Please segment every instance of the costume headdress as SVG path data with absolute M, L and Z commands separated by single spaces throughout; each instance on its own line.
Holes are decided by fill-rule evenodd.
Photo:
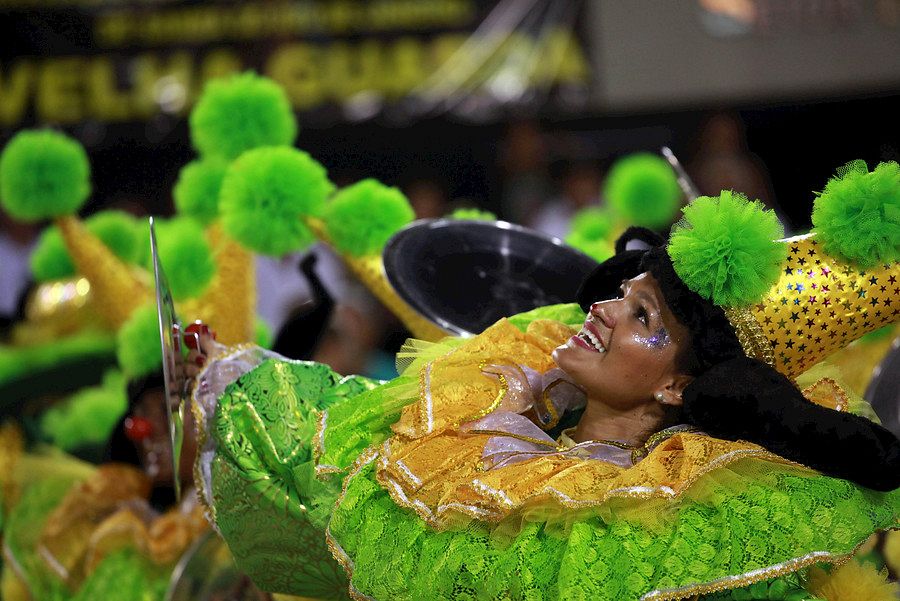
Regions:
M 870 173 L 859 161 L 842 169 L 815 201 L 813 234 L 777 241 L 780 227 L 773 214 L 762 211 L 762 207 L 728 191 L 715 198 L 700 197 L 686 208 L 666 247 L 650 231 L 631 230 L 619 241 L 617 255 L 599 267 L 584 285 L 578 299 L 585 308 L 593 301 L 611 297 L 622 278 L 649 270 L 659 283 L 672 312 L 694 333 L 693 348 L 698 364 L 697 377 L 684 391 L 684 412 L 691 421 L 716 437 L 750 439 L 789 459 L 874 488 L 891 489 L 900 486 L 900 444 L 892 434 L 862 418 L 818 407 L 807 401 L 789 379 L 869 331 L 898 320 L 900 264 L 900 168 L 894 163 L 883 163 Z M 644 248 L 627 248 L 639 238 Z

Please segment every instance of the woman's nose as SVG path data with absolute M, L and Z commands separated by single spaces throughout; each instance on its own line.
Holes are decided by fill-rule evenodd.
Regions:
M 616 319 L 615 317 L 616 309 L 621 303 L 621 299 L 611 299 L 611 300 L 596 302 L 591 305 L 590 310 L 590 314 L 608 328 L 613 329 Z

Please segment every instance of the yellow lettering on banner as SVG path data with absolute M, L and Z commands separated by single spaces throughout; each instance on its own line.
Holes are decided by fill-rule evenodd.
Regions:
M 432 63 L 438 66 L 445 64 L 456 55 L 465 43 L 469 36 L 459 33 L 450 33 L 436 36 L 431 43 Z
M 194 75 L 194 66 L 192 54 L 182 50 L 167 57 L 163 57 L 150 53 L 145 53 L 137 56 L 133 63 L 135 110 L 138 115 L 145 118 L 152 116 L 159 111 L 158 95 L 161 91 L 160 86 L 166 81 L 182 85 L 188 97 L 185 106 L 190 105 L 191 101 L 190 93 L 193 89 Z
M 131 116 L 131 99 L 129 95 L 120 91 L 117 84 L 114 65 L 111 59 L 107 57 L 98 57 L 89 62 L 87 71 L 88 81 L 87 89 L 90 112 L 96 118 L 106 121 L 121 121 L 128 120 Z
M 114 46 L 126 43 L 133 34 L 131 25 L 136 22 L 129 13 L 122 11 L 117 11 L 98 16 L 97 20 L 94 27 L 94 35 L 99 46 Z
M 207 54 L 203 59 L 201 69 L 201 78 L 204 83 L 211 79 L 235 73 L 242 70 L 243 65 L 238 55 L 233 51 L 226 49 L 217 49 Z
M 0 122 L 4 125 L 13 125 L 23 120 L 30 95 L 34 78 L 34 67 L 29 61 L 21 60 L 0 72 Z
M 420 84 L 431 71 L 431 65 L 425 63 L 429 58 L 422 43 L 416 37 L 408 36 L 397 39 L 393 45 L 387 50 L 385 70 L 382 80 L 385 94 L 393 98 L 401 97 Z
M 571 30 L 563 28 L 555 28 L 537 41 L 537 48 L 543 58 L 537 65 L 533 78 L 533 82 L 542 84 L 555 83 L 590 83 L 590 66 L 579 41 Z
M 79 58 L 68 58 L 52 59 L 44 62 L 38 73 L 36 99 L 36 112 L 38 120 L 42 122 L 59 123 L 71 123 L 79 121 L 84 118 L 84 100 L 82 84 L 82 72 L 84 61 Z
M 308 44 L 298 43 L 279 47 L 270 57 L 264 70 L 267 75 L 283 86 L 294 107 L 300 110 L 312 108 L 324 101 L 324 95 L 322 77 L 318 66 L 320 62 L 314 47 Z M 329 78 L 336 75 L 329 73 Z
M 251 39 L 259 37 L 262 32 L 265 16 L 264 12 L 265 8 L 259 5 L 250 4 L 241 8 L 237 15 L 236 22 L 236 29 L 241 38 Z
M 380 89 L 379 80 L 383 75 L 380 70 L 382 53 L 380 43 L 374 40 L 365 40 L 359 44 L 352 46 L 346 43 L 338 42 L 328 47 L 326 61 L 326 71 L 329 75 L 328 82 L 328 87 L 332 97 L 342 101 L 348 99 L 361 92 Z
M 355 25 L 355 12 L 353 3 L 345 0 L 335 0 L 325 5 L 324 13 L 327 19 L 329 31 L 333 34 L 339 35 L 344 34 L 353 29 Z

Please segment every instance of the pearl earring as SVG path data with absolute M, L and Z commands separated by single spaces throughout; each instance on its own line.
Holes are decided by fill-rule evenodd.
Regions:
M 665 397 L 663 393 L 659 391 L 653 394 L 656 401 L 660 403 L 664 403 L 665 399 Z

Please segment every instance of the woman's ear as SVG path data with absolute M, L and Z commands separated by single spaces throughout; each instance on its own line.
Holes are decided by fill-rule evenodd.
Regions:
M 683 390 L 694 380 L 693 376 L 678 374 L 671 378 L 667 383 L 654 393 L 654 397 L 659 403 L 669 406 L 681 406 L 683 403 Z

